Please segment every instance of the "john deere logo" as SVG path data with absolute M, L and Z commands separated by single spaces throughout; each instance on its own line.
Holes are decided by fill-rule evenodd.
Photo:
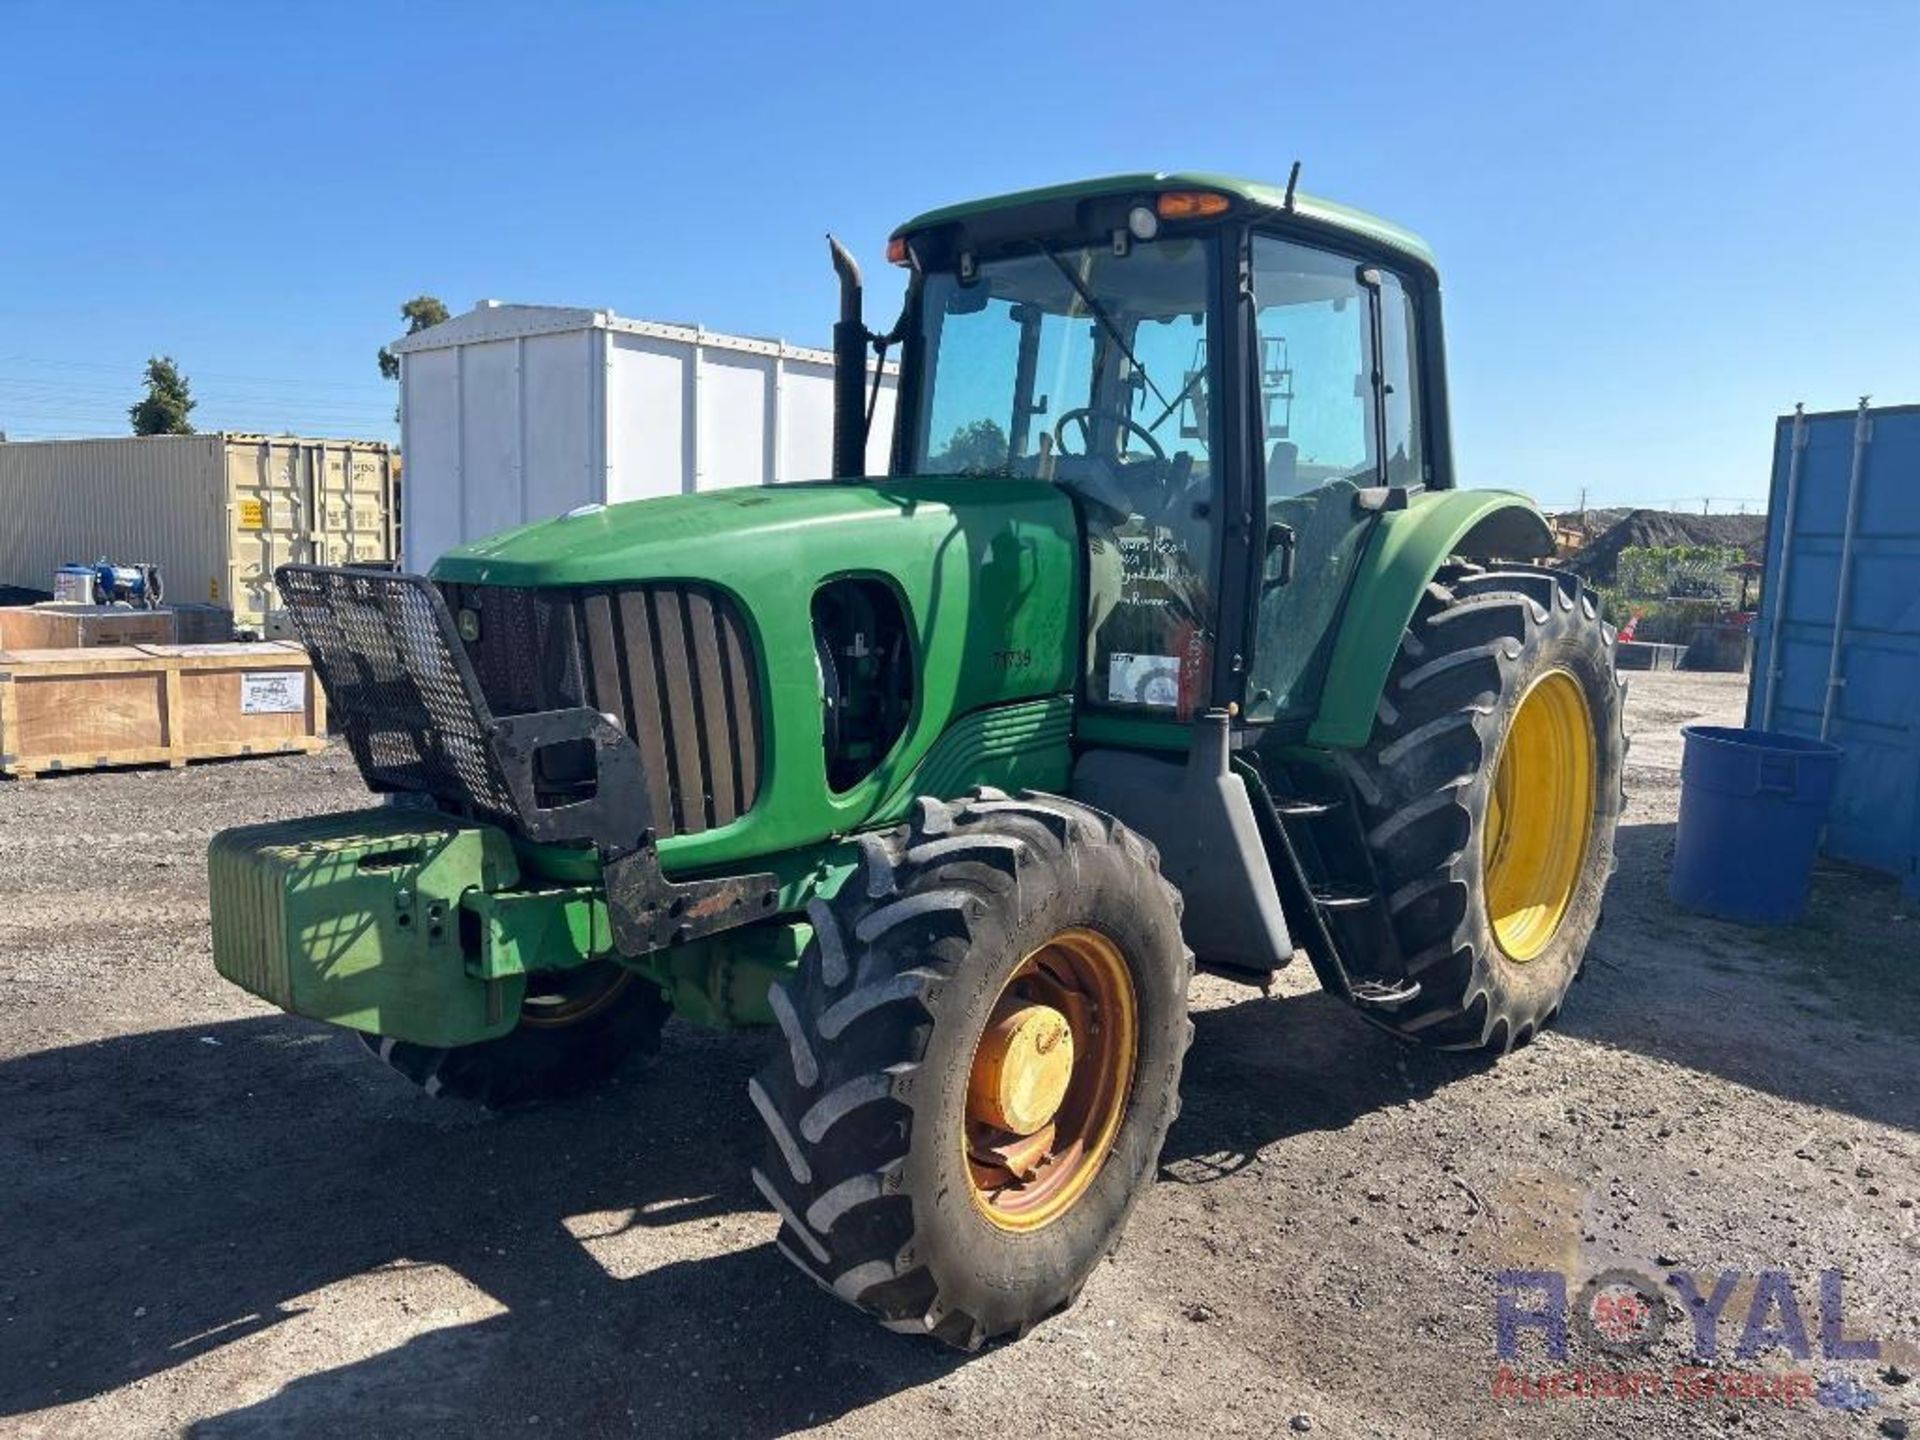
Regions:
M 481 629 L 479 615 L 474 609 L 462 608 L 457 614 L 457 631 L 462 640 L 470 645 L 479 641 Z

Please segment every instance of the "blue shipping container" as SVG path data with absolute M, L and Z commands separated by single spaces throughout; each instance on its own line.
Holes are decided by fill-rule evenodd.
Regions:
M 1748 702 L 1748 726 L 1833 741 L 1845 748 L 1827 831 L 1825 854 L 1901 876 L 1908 894 L 1920 895 L 1920 405 L 1784 416 L 1777 423 L 1769 501 L 1765 586 L 1755 630 L 1755 662 Z

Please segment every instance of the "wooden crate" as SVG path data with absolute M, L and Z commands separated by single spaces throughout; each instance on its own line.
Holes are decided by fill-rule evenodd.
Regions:
M 0 609 L 0 650 L 11 651 L 89 647 L 114 647 L 174 644 L 178 638 L 174 614 L 167 609 L 149 610 L 114 607 L 51 603 Z
M 0 652 L 0 775 L 23 779 L 59 771 L 153 764 L 180 767 L 193 760 L 320 750 L 325 744 L 325 701 L 304 649 L 289 642 L 264 642 L 189 646 L 149 645 L 82 650 L 35 649 Z

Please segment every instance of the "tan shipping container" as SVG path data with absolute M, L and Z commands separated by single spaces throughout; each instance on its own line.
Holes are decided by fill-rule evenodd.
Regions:
M 289 633 L 272 584 L 273 569 L 284 562 L 386 565 L 398 556 L 397 453 L 385 442 L 224 433 L 202 435 L 0 443 L 0 584 L 50 590 L 57 567 L 107 557 L 121 564 L 152 563 L 161 568 L 166 600 L 229 606 L 238 630 L 277 639 Z

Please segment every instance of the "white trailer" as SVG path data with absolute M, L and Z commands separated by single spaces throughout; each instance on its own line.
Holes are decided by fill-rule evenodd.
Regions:
M 830 475 L 833 359 L 831 351 L 625 318 L 606 310 L 482 303 L 474 309 L 392 345 L 402 362 L 403 551 L 408 569 L 423 570 L 453 546 L 578 506 Z M 882 377 L 868 451 L 868 473 L 886 471 L 897 371 L 890 363 Z

